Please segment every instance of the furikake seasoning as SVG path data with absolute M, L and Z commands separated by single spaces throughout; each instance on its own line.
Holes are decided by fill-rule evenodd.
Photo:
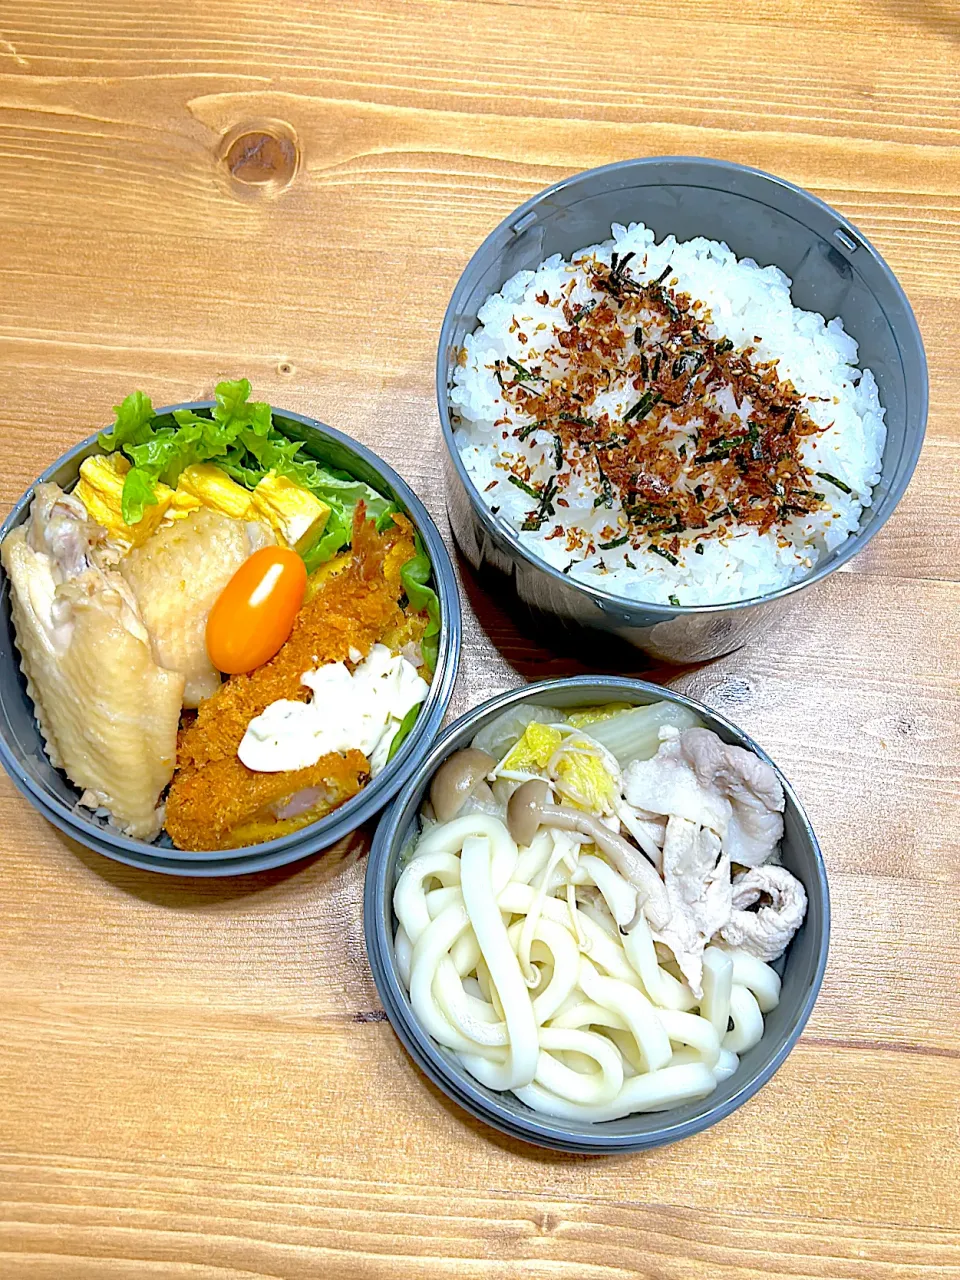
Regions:
M 511 433 L 520 442 L 541 431 L 552 437 L 545 455 L 553 470 L 547 479 L 534 482 L 521 451 L 507 478 L 532 499 L 522 529 L 541 530 L 559 520 L 547 537 L 564 537 L 567 550 L 583 556 L 622 545 L 651 550 L 673 564 L 686 549 L 702 554 L 704 540 L 730 537 L 734 524 L 763 533 L 818 510 L 824 503 L 823 483 L 845 492 L 847 487 L 827 472 L 812 472 L 800 458 L 805 439 L 826 429 L 813 422 L 793 384 L 778 377 L 776 362 L 755 360 L 755 347 L 736 349 L 730 338 L 709 336 L 710 311 L 671 286 L 671 267 L 649 282 L 634 278 L 632 254 L 614 255 L 610 265 L 595 260 L 587 265 L 594 300 L 572 303 L 573 280 L 556 303 L 557 318 L 539 350 L 530 350 L 523 364 L 509 357 L 493 367 L 506 403 L 532 420 Z M 596 538 L 564 525 L 565 490 L 585 479 L 594 493 L 594 506 L 611 508 L 610 523 Z M 513 425 L 507 416 L 497 426 Z

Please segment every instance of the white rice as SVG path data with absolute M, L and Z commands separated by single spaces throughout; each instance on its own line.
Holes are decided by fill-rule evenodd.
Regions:
M 672 596 L 683 604 L 711 604 L 761 596 L 801 578 L 855 531 L 880 475 L 886 428 L 873 372 L 857 368 L 857 344 L 837 318 L 830 320 L 791 305 L 790 279 L 775 266 L 760 267 L 751 259 L 739 260 L 724 243 L 698 238 L 679 244 L 672 235 L 656 245 L 653 232 L 639 223 L 612 226 L 613 239 L 576 252 L 569 262 L 554 254 L 535 271 L 520 271 L 480 307 L 478 329 L 465 338 L 465 361 L 456 367 L 450 397 L 456 420 L 456 441 L 466 467 L 480 495 L 529 552 L 585 584 L 624 598 L 667 603 Z M 536 302 L 537 293 L 556 298 L 573 276 L 578 280 L 570 302 L 579 306 L 600 295 L 591 290 L 582 261 L 592 258 L 609 265 L 613 251 L 621 255 L 633 251 L 632 276 L 639 281 L 657 278 L 670 263 L 670 286 L 702 302 L 712 312 L 712 325 L 703 326 L 711 337 L 732 339 L 735 348 L 754 347 L 754 362 L 778 360 L 777 377 L 793 382 L 811 419 L 828 431 L 803 438 L 799 457 L 812 472 L 827 472 L 850 487 L 850 495 L 828 483 L 816 482 L 827 501 L 814 513 L 795 517 L 762 535 L 753 527 L 733 524 L 726 536 L 706 538 L 698 555 L 688 545 L 674 565 L 662 556 L 629 544 L 574 560 L 565 537 L 546 537 L 558 525 L 583 532 L 587 544 L 601 542 L 611 523 L 627 527 L 621 508 L 596 508 L 597 479 L 577 472 L 562 495 L 570 504 L 536 532 L 519 529 L 532 504 L 529 496 L 505 479 L 519 461 L 529 466 L 531 484 L 542 484 L 555 470 L 553 436 L 537 429 L 522 443 L 511 433 L 532 419 L 503 397 L 495 376 L 496 360 L 537 361 L 559 318 L 556 308 Z M 622 413 L 622 390 L 596 399 L 595 412 Z

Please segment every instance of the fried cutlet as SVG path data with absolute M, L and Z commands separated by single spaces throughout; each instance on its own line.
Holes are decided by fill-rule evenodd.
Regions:
M 177 773 L 167 799 L 166 828 L 177 847 L 193 851 L 237 847 L 284 836 L 326 815 L 359 791 L 368 776 L 369 764 L 362 752 L 350 751 L 343 755 L 331 753 L 305 769 L 275 773 L 259 773 L 248 770 L 235 755 L 212 761 L 197 770 Z M 288 798 L 303 795 L 307 806 L 291 816 L 281 817 Z
M 311 693 L 301 682 L 302 674 L 322 665 L 367 655 L 375 642 L 405 623 L 398 601 L 403 591 L 399 572 L 415 551 L 410 525 L 401 515 L 392 529 L 377 534 L 374 523 L 366 520 L 355 520 L 351 562 L 344 570 L 324 580 L 297 617 L 290 637 L 274 658 L 252 673 L 231 676 L 219 691 L 200 705 L 195 719 L 179 733 L 176 772 L 167 798 L 166 827 L 176 847 L 195 850 L 232 847 L 278 836 L 321 817 L 355 793 L 364 782 L 370 765 L 360 751 L 325 757 L 308 769 L 264 774 L 246 769 L 236 754 L 251 719 L 277 699 L 306 701 Z M 294 817 L 283 817 L 285 800 L 318 787 L 314 804 Z

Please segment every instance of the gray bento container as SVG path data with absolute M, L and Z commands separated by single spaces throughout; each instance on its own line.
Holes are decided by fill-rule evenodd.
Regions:
M 920 333 L 905 293 L 879 253 L 851 223 L 816 197 L 775 176 L 729 162 L 691 157 L 661 157 L 623 161 L 566 178 L 524 203 L 489 235 L 466 266 L 450 301 L 441 329 L 436 370 L 438 404 L 446 447 L 447 510 L 458 545 L 472 565 L 507 583 L 520 601 L 551 622 L 612 632 L 663 661 L 681 663 L 711 659 L 741 646 L 767 629 L 802 592 L 841 566 L 870 540 L 892 513 L 912 476 L 923 441 L 928 405 L 927 365 Z M 611 222 L 643 221 L 659 239 L 672 233 L 679 241 L 699 237 L 724 241 L 739 256 L 778 266 L 793 280 L 793 304 L 831 318 L 838 315 L 859 345 L 859 362 L 875 372 L 888 432 L 881 477 L 859 529 L 803 580 L 762 597 L 718 606 L 677 606 L 629 601 L 571 580 L 524 549 L 513 529 L 493 514 L 474 489 L 454 443 L 448 389 L 456 351 L 477 324 L 478 307 L 520 269 L 531 269 L 556 252 L 568 257 L 575 249 L 609 238 Z
M 61 771 L 54 768 L 45 754 L 15 647 L 10 607 L 10 583 L 0 570 L 0 761 L 21 793 L 60 830 L 102 855 L 141 869 L 181 875 L 206 876 L 240 875 L 280 866 L 327 848 L 373 816 L 395 795 L 432 744 L 452 694 L 460 653 L 461 611 L 455 574 L 446 546 L 423 504 L 396 472 L 363 445 L 316 420 L 285 410 L 274 410 L 274 421 L 287 435 L 303 441 L 306 452 L 333 467 L 346 470 L 393 497 L 410 518 L 422 538 L 433 569 L 434 586 L 440 600 L 441 628 L 437 668 L 427 699 L 412 731 L 386 769 L 358 794 L 326 818 L 286 837 L 236 850 L 193 853 L 175 849 L 165 833 L 152 843 L 129 838 L 110 828 L 108 821 L 76 807 L 80 794 Z M 76 481 L 83 459 L 101 451 L 94 434 L 52 464 L 19 500 L 0 528 L 0 539 L 26 519 L 35 484 L 52 480 L 67 490 Z M 213 407 L 210 400 L 168 406 L 156 412 Z
M 742 1056 L 739 1069 L 707 1098 L 663 1112 L 637 1115 L 599 1124 L 554 1119 L 534 1112 L 511 1094 L 490 1090 L 472 1078 L 447 1050 L 437 1045 L 420 1027 L 396 967 L 393 943 L 396 925 L 392 904 L 399 856 L 407 844 L 434 771 L 450 753 L 468 745 L 478 731 L 512 705 L 529 702 L 561 708 L 623 701 L 641 705 L 665 699 L 691 709 L 725 741 L 752 750 L 775 769 L 773 761 L 742 731 L 706 706 L 651 683 L 615 677 L 581 677 L 540 682 L 497 696 L 461 717 L 445 731 L 380 820 L 368 861 L 364 897 L 364 929 L 369 960 L 380 998 L 393 1028 L 418 1066 L 446 1095 L 476 1117 L 512 1137 L 544 1147 L 587 1154 L 632 1152 L 663 1145 L 698 1133 L 729 1115 L 755 1094 L 778 1070 L 803 1031 L 820 989 L 828 954 L 830 915 L 829 894 L 824 863 L 813 829 L 791 785 L 777 769 L 786 799 L 782 862 L 804 883 L 809 902 L 806 918 L 783 959 L 775 963 L 783 981 L 780 1005 L 766 1016 L 763 1040 Z

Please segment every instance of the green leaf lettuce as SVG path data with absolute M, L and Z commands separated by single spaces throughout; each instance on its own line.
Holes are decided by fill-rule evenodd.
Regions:
M 330 516 L 316 542 L 302 554 L 309 574 L 350 544 L 356 505 L 363 500 L 369 518 L 376 520 L 378 531 L 388 527 L 398 506 L 367 483 L 341 470 L 326 467 L 302 452 L 303 446 L 274 427 L 270 404 L 250 400 L 251 386 L 247 379 L 220 382 L 215 389 L 215 404 L 211 410 L 176 410 L 170 415 L 156 416 L 150 398 L 136 390 L 116 407 L 113 428 L 98 438 L 105 451 L 122 450 L 131 463 L 122 491 L 122 515 L 127 524 L 139 523 L 147 506 L 155 505 L 157 483 L 175 487 L 183 469 L 196 463 L 213 461 L 236 482 L 252 490 L 270 470 L 296 481 L 330 506 Z M 437 595 L 429 585 L 431 564 L 418 534 L 415 554 L 401 569 L 401 579 L 411 608 L 428 614 L 428 623 L 421 645 L 425 664 L 432 673 L 437 664 L 440 628 L 440 607 Z M 399 733 L 393 749 L 403 741 Z

